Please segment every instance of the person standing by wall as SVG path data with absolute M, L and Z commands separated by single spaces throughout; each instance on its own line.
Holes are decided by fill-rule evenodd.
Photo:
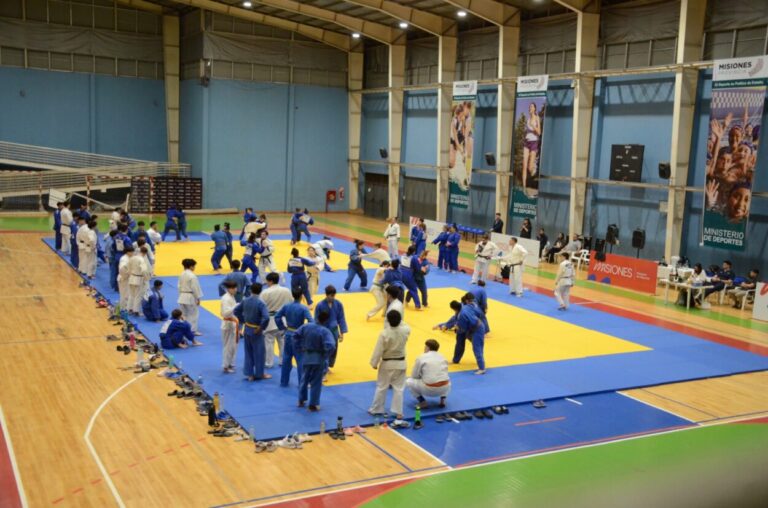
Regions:
M 504 223 L 499 212 L 495 213 L 495 217 L 491 230 L 493 233 L 497 233 L 502 234 L 503 232 L 504 227 Z

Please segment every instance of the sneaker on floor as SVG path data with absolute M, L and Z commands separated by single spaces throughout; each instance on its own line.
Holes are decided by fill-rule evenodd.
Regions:
M 392 422 L 391 427 L 397 429 L 401 428 L 405 429 L 406 428 L 410 428 L 410 423 L 404 420 L 399 419 L 396 419 Z
M 706 310 L 711 309 L 711 304 L 707 301 L 702 301 L 700 305 L 701 309 L 702 309 Z
M 276 442 L 277 446 L 290 449 L 297 449 L 302 448 L 302 444 L 291 435 L 287 435 L 286 437 Z

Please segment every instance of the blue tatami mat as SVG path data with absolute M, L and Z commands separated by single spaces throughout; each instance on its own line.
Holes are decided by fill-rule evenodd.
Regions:
M 492 364 L 486 376 L 475 376 L 471 371 L 452 373 L 453 388 L 448 401 L 448 411 L 467 410 L 501 404 L 516 404 L 538 399 L 552 399 L 768 369 L 768 358 L 576 304 L 567 313 L 557 312 L 555 299 L 528 291 L 523 298 L 509 298 L 505 284 L 489 283 L 487 289 L 490 298 L 652 348 L 648 351 L 494 368 Z M 295 408 L 297 398 L 295 370 L 289 388 L 278 387 L 279 368 L 272 368 L 273 379 L 252 383 L 245 381 L 239 374 L 225 375 L 221 373 L 220 321 L 216 316 L 201 308 L 199 325 L 205 346 L 172 352 L 192 378 L 202 376 L 205 390 L 222 394 L 224 408 L 246 427 L 253 426 L 259 439 L 273 438 L 292 432 L 318 432 L 321 420 L 331 427 L 338 416 L 343 416 L 346 424 L 370 424 L 374 420 L 366 413 L 374 393 L 374 382 L 324 386 L 320 414 Z M 351 249 L 351 242 L 334 239 L 338 252 L 333 253 L 332 260 L 337 272 L 323 274 L 323 284 L 333 284 L 340 288 L 346 275 L 346 252 Z M 469 276 L 462 274 L 449 275 L 434 269 L 426 279 L 430 287 L 469 288 Z M 118 295 L 108 287 L 108 266 L 100 265 L 93 285 L 110 300 L 116 301 Z M 177 277 L 163 277 L 166 311 L 172 309 L 177 299 Z M 199 276 L 206 299 L 218 299 L 217 286 L 221 276 Z M 151 323 L 139 318 L 135 324 L 151 340 L 157 341 L 161 323 Z M 412 415 L 410 395 L 406 394 L 406 416 Z M 436 322 L 450 314 L 447 308 L 445 314 L 435 312 Z M 243 354 L 241 345 L 237 363 L 242 366 Z M 347 313 L 362 312 L 358 309 L 347 309 Z M 194 234 L 194 238 L 207 238 L 203 235 Z M 492 340 L 485 347 L 493 348 Z M 45 242 L 52 246 L 52 238 Z
M 673 428 L 692 426 L 691 422 L 615 393 L 604 393 L 573 398 L 569 401 L 562 399 L 547 401 L 547 408 L 537 409 L 528 404 L 509 406 L 509 415 L 494 415 L 493 419 L 475 419 L 463 421 L 457 424 L 452 422 L 437 423 L 433 417 L 423 418 L 424 427 L 418 430 L 408 429 L 399 431 L 406 437 L 450 466 L 460 466 L 475 462 L 535 453 L 571 446 L 583 445 L 606 439 L 613 439 Z

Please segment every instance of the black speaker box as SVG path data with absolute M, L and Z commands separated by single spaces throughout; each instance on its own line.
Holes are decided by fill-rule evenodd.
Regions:
M 605 242 L 608 244 L 617 245 L 619 238 L 619 229 L 616 224 L 612 224 L 608 226 L 606 233 L 606 237 Z
M 632 247 L 636 249 L 643 249 L 645 241 L 645 231 L 640 229 L 633 230 L 632 241 Z
M 671 165 L 667 162 L 661 162 L 663 163 L 659 163 L 658 170 L 659 168 L 659 177 L 663 179 L 669 179 L 671 175 Z

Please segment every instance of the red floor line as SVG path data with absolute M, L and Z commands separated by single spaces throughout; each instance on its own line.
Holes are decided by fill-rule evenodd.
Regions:
M 0 507 L 7 508 L 22 508 L 21 494 L 19 492 L 15 473 L 12 462 L 10 453 L 3 429 L 0 429 Z
M 618 440 L 649 435 L 681 429 L 698 427 L 695 423 L 685 425 L 673 426 L 647 431 L 620 435 L 593 440 L 576 442 L 563 445 L 516 453 L 472 461 L 455 466 L 455 468 L 459 468 L 492 462 L 519 457 L 533 455 L 579 447 L 595 444 L 606 443 Z

